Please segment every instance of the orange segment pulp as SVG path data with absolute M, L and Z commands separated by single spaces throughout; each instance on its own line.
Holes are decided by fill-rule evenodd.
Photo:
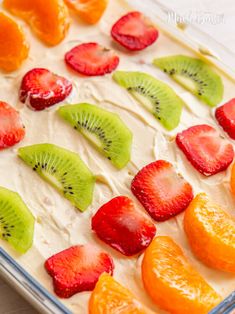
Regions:
M 150 296 L 157 305 L 163 309 L 168 311 L 173 314 L 181 314 L 185 313 L 196 314 L 207 314 L 209 310 L 216 306 L 221 300 L 220 296 L 214 291 L 197 271 L 189 262 L 181 249 L 170 237 L 164 236 L 157 236 L 146 250 L 144 256 L 142 264 L 142 276 L 145 287 Z
M 0 69 L 8 72 L 13 71 L 19 68 L 23 61 L 27 58 L 28 54 L 29 48 L 25 40 L 25 37 L 23 32 L 16 22 L 6 15 L 0 11 Z
M 81 19 L 90 24 L 94 24 L 98 22 L 102 16 L 108 4 L 108 0 L 65 0 L 68 6 L 72 9 L 78 14 Z
M 13 14 L 25 20 L 40 39 L 44 42 L 49 45 L 55 45 L 61 42 L 64 38 L 68 30 L 69 26 L 69 17 L 68 10 L 66 6 L 62 0 L 52 0 L 48 1 L 42 0 L 3 0 L 3 6 Z
M 105 273 L 103 273 L 100 277 L 91 295 L 89 302 L 89 314 L 155 314 L 150 310 L 148 309 L 138 301 L 130 291 L 121 285 L 113 279 L 113 277 Z
M 191 247 L 195 255 L 203 262 L 209 266 L 220 270 L 235 273 L 235 219 L 223 210 L 220 206 L 209 199 L 205 193 L 200 193 L 195 197 L 186 210 L 184 218 L 184 228 Z
M 230 184 L 231 190 L 233 195 L 235 196 L 235 162 L 232 167 L 231 173 Z

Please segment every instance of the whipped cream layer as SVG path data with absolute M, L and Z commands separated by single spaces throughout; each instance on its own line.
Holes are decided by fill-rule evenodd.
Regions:
M 33 36 L 28 28 L 21 20 L 17 19 L 24 29 L 31 47 L 29 57 L 19 71 L 12 74 L 0 76 L 0 100 L 7 102 L 19 110 L 26 128 L 26 137 L 19 145 L 0 152 L 0 185 L 18 192 L 31 210 L 36 219 L 34 242 L 33 247 L 24 255 L 17 255 L 5 241 L 0 240 L 0 245 L 37 280 L 53 294 L 52 280 L 45 270 L 43 265 L 45 260 L 52 255 L 73 245 L 91 243 L 101 247 L 113 257 L 115 265 L 114 278 L 128 288 L 147 306 L 159 313 L 164 313 L 155 306 L 145 291 L 142 283 L 140 266 L 142 257 L 125 257 L 100 241 L 91 230 L 91 218 L 101 205 L 118 195 L 126 195 L 131 197 L 139 208 L 144 210 L 131 193 L 130 186 L 132 178 L 145 165 L 157 159 L 169 160 L 175 167 L 192 185 L 195 193 L 203 191 L 233 214 L 235 202 L 232 197 L 229 185 L 230 168 L 226 171 L 208 178 L 198 173 L 191 165 L 177 147 L 174 138 L 178 132 L 192 125 L 207 123 L 223 132 L 216 123 L 213 110 L 186 91 L 151 64 L 153 58 L 173 54 L 184 54 L 193 56 L 192 52 L 160 31 L 160 36 L 156 43 L 142 52 L 130 53 L 112 41 L 110 34 L 111 27 L 116 20 L 130 9 L 123 1 L 112 0 L 100 23 L 94 26 L 87 26 L 75 17 L 72 18 L 69 34 L 61 44 L 53 48 L 48 48 Z M 47 110 L 35 113 L 19 101 L 18 92 L 21 80 L 26 71 L 36 67 L 46 68 L 71 80 L 73 84 L 72 94 L 63 103 L 72 104 L 82 102 L 87 102 L 117 113 L 133 132 L 133 142 L 131 160 L 124 169 L 118 170 L 106 159 L 93 148 L 85 138 L 60 118 L 56 111 L 61 104 L 56 105 Z M 122 88 L 113 81 L 111 75 L 100 77 L 82 77 L 68 69 L 64 62 L 64 54 L 73 47 L 84 42 L 97 42 L 102 45 L 115 49 L 120 57 L 119 70 L 142 71 L 150 74 L 170 85 L 187 104 L 183 109 L 180 126 L 171 132 L 167 132 L 153 116 L 149 113 Z M 45 142 L 56 144 L 79 154 L 83 160 L 98 178 L 95 188 L 93 202 L 86 212 L 82 213 L 77 210 L 55 190 L 22 162 L 17 156 L 18 147 Z M 183 213 L 163 223 L 157 223 L 157 235 L 169 235 L 180 245 L 193 265 L 224 298 L 235 288 L 235 276 L 210 269 L 196 259 L 189 248 L 182 224 Z M 74 313 L 83 314 L 88 312 L 88 300 L 91 292 L 83 292 L 75 295 L 69 299 L 61 301 Z M 234 84 L 221 74 L 225 88 L 223 103 L 234 96 Z

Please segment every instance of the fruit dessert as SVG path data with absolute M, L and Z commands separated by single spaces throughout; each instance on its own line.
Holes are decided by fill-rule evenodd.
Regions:
M 220 71 L 165 33 L 140 12 L 136 12 L 121 0 L 104 1 L 88 0 L 52 0 L 48 5 L 43 1 L 27 1 L 5 0 L 1 8 L 4 14 L 12 14 L 11 19 L 24 30 L 25 41 L 30 43 L 30 57 L 13 73 L 0 75 L 0 144 L 0 245 L 28 272 L 73 313 L 79 314 L 94 313 L 120 314 L 141 313 L 206 313 L 234 290 L 234 226 L 233 213 L 235 198 L 234 143 L 228 135 L 232 134 L 232 107 L 225 105 L 234 99 L 234 83 Z

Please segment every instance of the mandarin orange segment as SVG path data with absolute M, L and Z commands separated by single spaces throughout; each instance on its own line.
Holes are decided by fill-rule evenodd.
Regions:
M 149 295 L 157 305 L 163 309 L 168 311 L 173 314 L 181 314 L 185 313 L 196 314 L 206 314 L 211 309 L 217 305 L 221 300 L 220 296 L 214 291 L 197 271 L 189 262 L 181 249 L 170 237 L 164 236 L 157 236 L 152 242 L 145 252 L 142 264 L 142 276 L 144 285 Z
M 113 277 L 105 273 L 103 273 L 100 277 L 91 295 L 89 302 L 89 314 L 155 314 L 151 310 L 147 309 L 144 305 L 140 303 L 130 291 L 113 279 Z
M 29 48 L 25 40 L 25 37 L 23 32 L 16 22 L 6 15 L 0 11 L 0 69 L 8 72 L 13 71 L 19 68 L 23 61 L 27 58 L 28 54 Z
M 13 14 L 25 20 L 40 39 L 44 42 L 49 45 L 55 45 L 61 42 L 64 38 L 67 33 L 70 24 L 68 10 L 66 6 L 62 0 L 52 0 L 48 1 L 42 0 L 3 0 L 3 6 Z
M 231 173 L 230 184 L 232 193 L 235 197 L 235 162 L 232 167 Z
M 65 0 L 68 6 L 72 9 L 78 14 L 81 19 L 90 24 L 94 24 L 98 22 L 102 16 L 108 4 L 108 0 Z
M 209 199 L 205 193 L 199 193 L 194 199 L 186 210 L 184 218 L 184 228 L 191 247 L 195 255 L 203 262 L 209 266 L 220 270 L 235 273 L 235 219 L 227 213 L 217 204 Z

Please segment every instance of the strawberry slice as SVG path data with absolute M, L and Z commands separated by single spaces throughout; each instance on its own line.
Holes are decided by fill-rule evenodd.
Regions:
M 10 147 L 21 141 L 24 138 L 25 134 L 25 129 L 20 118 L 20 114 L 12 107 L 8 104 L 0 101 L 0 149 Z
M 151 45 L 157 40 L 159 34 L 157 30 L 153 25 L 149 19 L 139 12 L 130 12 L 119 19 L 113 26 L 111 32 L 112 37 L 120 44 L 126 48 L 130 50 L 135 51 L 142 50 Z
M 163 160 L 159 160 L 149 164 L 140 170 L 134 178 L 131 185 L 131 189 L 133 193 L 151 216 L 151 217 L 157 221 L 164 221 L 176 215 L 185 210 L 193 198 L 193 191 L 191 186 L 181 175 L 176 173 L 171 163 Z
M 235 139 L 235 97 L 228 102 L 221 106 L 216 109 L 215 116 L 218 122 L 224 130 L 224 131 L 228 133 L 229 136 L 233 139 Z
M 219 132 L 211 126 L 207 125 L 196 125 L 185 130 L 177 135 L 176 140 L 177 145 L 183 152 L 192 165 L 201 173 L 206 176 L 210 176 L 222 171 L 226 169 L 230 165 L 233 160 L 234 156 L 234 151 L 232 146 L 227 140 L 220 136 Z
M 155 226 L 149 217 L 136 208 L 132 200 L 125 196 L 119 196 L 114 198 L 102 206 L 92 218 L 92 229 L 97 233 L 98 237 L 106 243 L 126 256 L 130 256 L 139 253 L 149 245 L 156 232 Z
M 57 295 L 62 298 L 68 298 L 79 292 L 86 291 L 90 291 L 94 289 L 95 285 L 98 280 L 100 275 L 104 272 L 112 275 L 113 273 L 114 266 L 112 258 L 106 253 L 92 245 L 88 244 L 86 245 L 81 245 L 73 246 L 50 257 L 45 263 L 45 268 L 53 279 L 54 290 Z
M 43 68 L 34 68 L 25 74 L 25 76 L 23 77 L 20 89 L 20 101 L 24 103 L 26 102 L 32 109 L 37 110 L 42 110 L 64 100 L 72 91 L 72 86 L 71 82 L 64 78 L 60 76 L 55 74 L 48 70 Z
M 104 75 L 111 72 L 115 70 L 119 63 L 119 58 L 113 51 L 102 46 L 96 43 L 85 43 L 75 47 L 69 51 L 65 55 L 65 62 L 74 70 L 81 74 L 89 76 L 99 76 Z

